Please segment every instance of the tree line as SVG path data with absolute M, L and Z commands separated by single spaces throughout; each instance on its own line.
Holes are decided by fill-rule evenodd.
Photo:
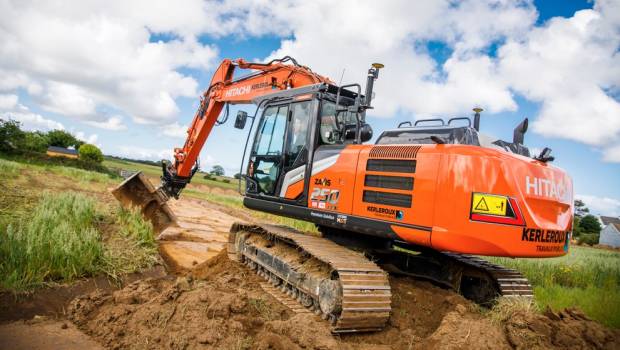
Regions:
M 6 120 L 0 119 L 0 152 L 11 154 L 38 153 L 45 153 L 50 146 L 66 148 L 72 148 L 78 151 L 80 160 L 91 163 L 100 164 L 103 160 L 103 155 L 101 151 L 97 146 L 90 144 L 78 139 L 72 134 L 63 130 L 53 130 L 48 132 L 23 130 L 20 122 L 12 120 Z
M 573 237 L 576 238 L 579 244 L 584 244 L 593 245 L 599 242 L 600 233 L 602 229 L 601 225 L 597 217 L 591 214 L 590 213 L 589 209 L 582 200 L 577 199 L 574 203 L 575 209 L 575 214 L 573 224 Z

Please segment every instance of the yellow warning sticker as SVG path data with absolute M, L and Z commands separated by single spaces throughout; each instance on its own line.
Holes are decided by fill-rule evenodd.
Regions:
M 474 193 L 473 196 L 472 213 L 483 214 L 497 215 L 506 216 L 507 198 L 503 196 L 491 195 L 488 194 Z

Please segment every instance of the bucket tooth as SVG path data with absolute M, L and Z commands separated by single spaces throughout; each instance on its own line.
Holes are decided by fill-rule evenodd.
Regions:
M 119 200 L 123 207 L 128 208 L 135 207 L 139 208 L 144 217 L 152 223 L 156 232 L 160 232 L 177 221 L 174 214 L 167 204 L 167 197 L 153 186 L 146 176 L 142 172 L 138 172 L 128 178 L 118 186 L 112 190 L 112 194 Z

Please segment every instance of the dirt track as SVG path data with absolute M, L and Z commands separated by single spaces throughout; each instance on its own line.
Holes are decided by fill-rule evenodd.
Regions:
M 620 331 L 607 329 L 576 311 L 568 311 L 543 315 L 517 312 L 504 322 L 493 321 L 480 313 L 477 307 L 453 292 L 436 287 L 428 283 L 400 277 L 391 277 L 393 312 L 388 326 L 381 332 L 367 334 L 332 336 L 325 321 L 310 313 L 296 313 L 275 299 L 261 287 L 262 280 L 244 267 L 229 260 L 224 252 L 220 253 L 229 223 L 241 215 L 226 214 L 214 205 L 194 200 L 179 201 L 173 208 L 184 223 L 178 228 L 161 235 L 162 252 L 177 274 L 163 277 L 141 279 L 120 290 L 97 290 L 74 299 L 67 307 L 67 316 L 84 334 L 76 330 L 63 333 L 62 323 L 44 324 L 55 333 L 51 342 L 59 335 L 68 337 L 68 344 L 97 340 L 104 348 L 193 349 L 295 349 L 506 349 L 589 348 L 620 349 Z M 0 338 L 18 327 L 32 327 L 33 335 L 40 326 L 18 323 L 0 326 Z M 193 245 L 193 249 L 182 249 L 187 244 Z M 59 348 L 42 346 L 46 349 Z

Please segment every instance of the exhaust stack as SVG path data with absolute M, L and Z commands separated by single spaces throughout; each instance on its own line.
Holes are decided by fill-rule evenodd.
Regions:
M 526 118 L 514 129 L 513 136 L 513 143 L 516 144 L 524 144 L 524 136 L 528 128 L 528 124 L 529 124 L 528 118 Z
M 481 130 L 480 129 L 480 112 L 484 111 L 483 110 L 483 109 L 479 107 L 472 108 L 475 113 L 474 118 L 474 129 L 477 131 Z
M 368 71 L 367 81 L 366 85 L 365 96 L 364 109 L 370 109 L 372 108 L 371 104 L 374 84 L 374 80 L 378 79 L 379 71 L 382 68 L 384 68 L 384 65 L 380 63 L 373 63 L 371 68 Z

